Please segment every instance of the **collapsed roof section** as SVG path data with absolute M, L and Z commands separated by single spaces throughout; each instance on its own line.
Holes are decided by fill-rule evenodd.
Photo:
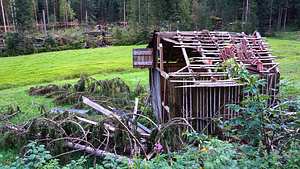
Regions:
M 221 66 L 221 63 L 230 58 L 234 58 L 239 63 L 243 65 L 252 73 L 259 74 L 278 73 L 278 65 L 275 61 L 275 57 L 269 52 L 268 45 L 263 39 L 258 32 L 254 32 L 251 36 L 244 33 L 220 32 L 212 32 L 204 30 L 205 31 L 183 32 L 156 32 L 152 40 L 148 46 L 153 49 L 153 64 L 149 64 L 161 72 L 161 75 L 172 82 L 179 84 L 177 87 L 211 87 L 232 86 L 241 85 L 236 82 L 236 79 L 230 78 L 230 73 Z

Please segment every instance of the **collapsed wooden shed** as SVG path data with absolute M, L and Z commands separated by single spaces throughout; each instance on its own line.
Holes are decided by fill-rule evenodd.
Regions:
M 258 32 L 248 35 L 244 33 L 220 32 L 211 32 L 204 30 L 205 31 L 183 32 L 155 32 L 151 41 L 146 49 L 134 49 L 133 54 L 133 64 L 135 68 L 149 68 L 149 75 L 153 110 L 158 121 L 163 123 L 175 117 L 182 117 L 187 119 L 196 130 L 200 131 L 204 130 L 209 133 L 213 133 L 217 129 L 213 122 L 214 118 L 230 119 L 238 115 L 238 114 L 227 108 L 226 104 L 240 103 L 244 96 L 243 91 L 244 84 L 239 83 L 229 75 L 230 72 L 220 69 L 220 63 L 230 58 L 234 58 L 238 62 L 246 66 L 250 73 L 257 74 L 262 78 L 266 80 L 266 85 L 262 87 L 261 92 L 270 96 L 268 105 L 275 105 L 276 101 L 275 97 L 278 93 L 279 89 L 279 74 L 278 65 L 275 61 L 275 57 L 268 51 L 268 46 Z

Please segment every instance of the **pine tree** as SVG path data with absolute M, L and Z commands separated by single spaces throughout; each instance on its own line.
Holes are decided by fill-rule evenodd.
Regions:
M 31 0 L 15 0 L 15 17 L 16 29 L 21 32 L 28 31 L 32 31 L 33 29 L 34 18 L 33 13 L 33 5 Z

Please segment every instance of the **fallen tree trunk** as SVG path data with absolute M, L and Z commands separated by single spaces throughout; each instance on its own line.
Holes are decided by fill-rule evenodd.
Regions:
M 96 103 L 85 97 L 82 97 L 83 101 L 83 103 L 93 108 L 99 112 L 109 117 L 114 117 L 120 120 L 121 118 L 120 116 L 113 112 Z M 146 136 L 149 137 L 151 132 L 152 131 L 143 125 L 139 123 L 137 123 L 137 130 L 142 136 Z M 133 125 L 133 123 L 129 118 L 128 120 L 130 125 Z
M 96 149 L 93 148 L 85 145 L 83 145 L 76 143 L 70 142 L 66 142 L 66 146 L 70 148 L 86 152 L 86 153 L 99 157 L 105 157 L 107 156 L 115 158 L 115 159 L 123 161 L 123 160 L 127 160 L 129 162 L 133 161 L 129 158 L 124 156 L 122 156 L 105 151 L 104 150 Z

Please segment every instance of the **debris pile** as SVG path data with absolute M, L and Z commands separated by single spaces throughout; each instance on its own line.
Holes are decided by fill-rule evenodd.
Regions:
M 158 125 L 151 119 L 137 111 L 138 101 L 135 102 L 134 110 L 130 113 L 120 111 L 102 106 L 85 97 L 82 97 L 82 102 L 102 115 L 90 116 L 83 113 L 68 112 L 60 113 L 54 113 L 48 112 L 39 117 L 26 122 L 20 125 L 15 125 L 7 123 L 0 128 L 0 133 L 10 133 L 23 140 L 34 140 L 48 146 L 50 150 L 59 155 L 80 151 L 96 156 L 110 156 L 119 159 L 129 159 L 135 156 L 142 156 L 148 159 L 161 152 L 174 150 L 180 147 L 183 143 L 180 133 L 184 132 L 188 129 L 193 130 L 190 124 L 184 118 L 176 118 L 169 122 L 162 125 Z M 152 124 L 150 129 L 138 121 L 142 118 Z M 2 139 L 9 139 L 12 137 Z
M 44 96 L 48 98 L 53 98 L 55 103 L 59 105 L 64 105 L 66 104 L 71 105 L 75 108 L 81 108 L 85 105 L 82 102 L 82 95 L 90 98 L 98 103 L 106 105 L 111 107 L 124 109 L 125 110 L 130 110 L 134 105 L 134 101 L 133 101 L 135 97 L 144 97 L 141 95 L 147 92 L 145 88 L 139 84 L 137 85 L 135 90 L 131 92 L 128 85 L 123 81 L 119 78 L 115 78 L 110 80 L 97 80 L 91 77 L 82 76 L 77 83 L 73 85 L 71 84 L 67 84 L 60 86 L 54 84 L 50 84 L 46 86 L 41 86 L 33 87 L 29 89 L 29 95 L 35 95 Z M 145 96 L 145 98 L 141 98 L 142 100 L 147 99 L 148 96 Z
M 186 119 L 182 118 L 175 118 L 164 124 L 158 125 L 155 120 L 147 115 L 145 108 L 149 107 L 148 102 L 148 95 L 144 94 L 146 90 L 141 85 L 137 85 L 136 89 L 132 93 L 129 88 L 121 79 L 117 78 L 110 80 L 101 80 L 99 81 L 89 77 L 82 76 L 78 82 L 74 85 L 68 84 L 61 86 L 52 84 L 44 86 L 30 88 L 29 95 L 38 95 L 53 98 L 56 103 L 63 105 L 69 104 L 75 107 L 70 109 L 57 108 L 50 111 L 44 111 L 40 117 L 30 120 L 18 125 L 12 124 L 7 120 L 1 121 L 3 125 L 0 128 L 0 134 L 4 136 L 3 141 L 7 143 L 12 143 L 19 139 L 24 144 L 31 139 L 48 146 L 47 147 L 50 151 L 58 156 L 80 151 L 95 156 L 111 156 L 118 159 L 126 159 L 130 160 L 132 157 L 139 156 L 149 159 L 156 155 L 164 151 L 169 152 L 177 149 L 183 146 L 183 137 L 182 133 L 193 129 Z

